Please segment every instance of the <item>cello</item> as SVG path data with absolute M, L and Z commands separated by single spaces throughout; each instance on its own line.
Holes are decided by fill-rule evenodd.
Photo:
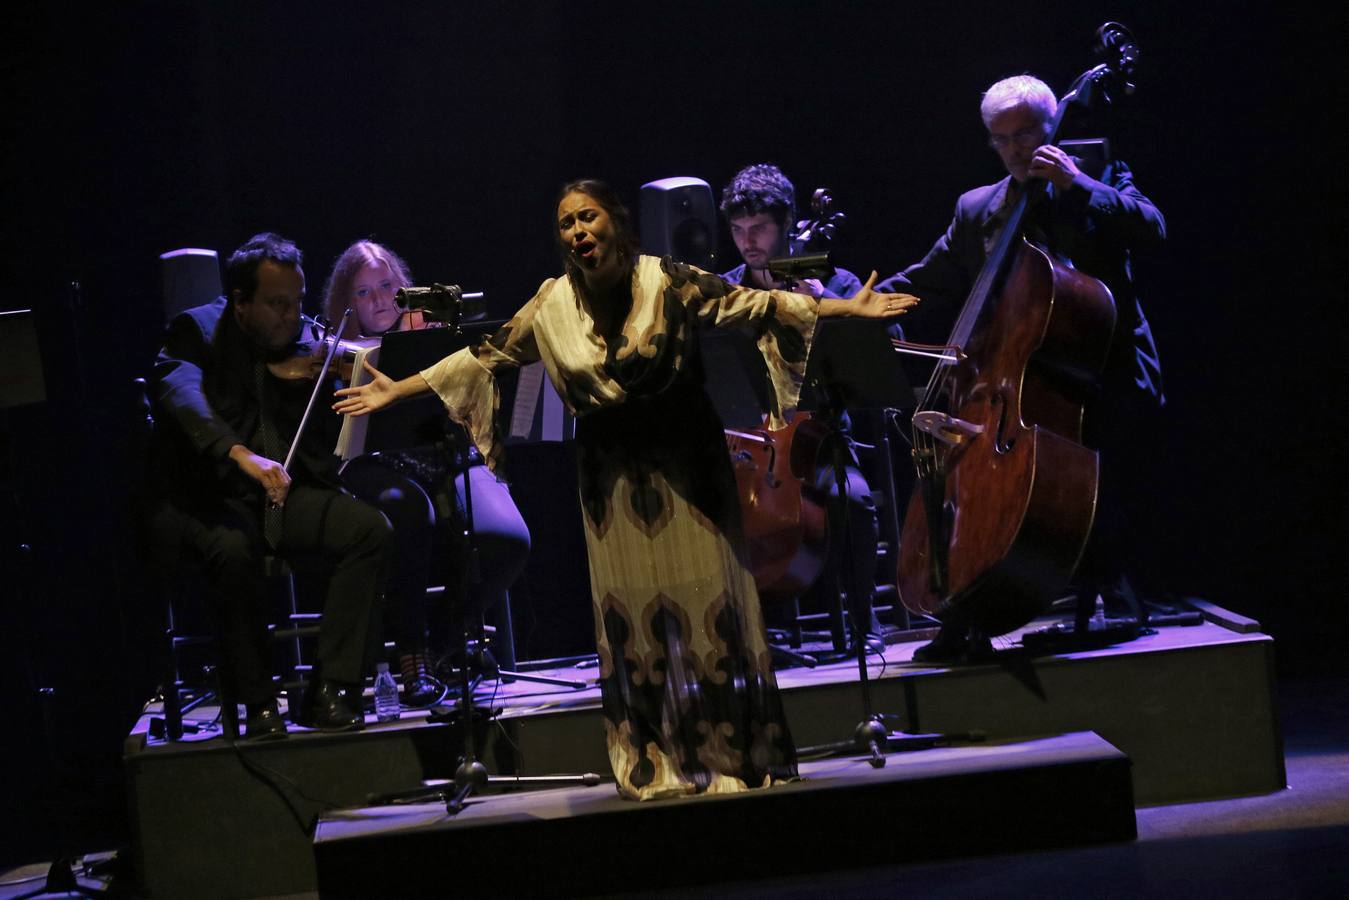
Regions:
M 913 455 L 917 478 L 902 530 L 896 583 L 901 600 L 909 610 L 994 635 L 1005 634 L 1040 615 L 1069 582 L 1085 548 L 1095 518 L 1100 468 L 1099 454 L 1082 443 L 1084 407 L 1104 367 L 1116 323 L 1114 299 L 1105 284 L 1073 268 L 1023 235 L 1027 208 L 1044 194 L 1046 182 L 1034 182 L 1014 205 L 967 298 L 947 344 L 948 357 L 938 363 L 912 421 Z M 1087 107 L 1098 97 L 1108 102 L 1114 89 L 1127 91 L 1138 50 L 1125 26 L 1110 22 L 1098 28 L 1096 51 L 1103 61 L 1081 75 L 1058 104 L 1046 143 L 1055 143 L 1068 111 Z
M 776 431 L 763 427 L 748 429 L 724 429 L 733 465 L 751 571 L 760 594 L 768 599 L 794 599 L 810 587 L 820 575 L 826 559 L 829 535 L 826 511 L 820 501 L 806 485 L 813 483 L 817 456 L 832 429 L 808 413 L 798 412 L 787 426 Z M 796 222 L 789 238 L 789 256 L 798 257 L 812 255 L 812 262 L 827 264 L 827 251 L 836 229 L 846 221 L 845 214 L 835 209 L 831 192 L 822 186 L 813 193 L 811 203 L 812 217 Z
M 751 571 L 760 595 L 770 599 L 786 599 L 798 596 L 817 580 L 825 561 L 828 545 L 827 518 L 823 506 L 803 487 L 814 475 L 815 459 L 830 429 L 807 414 L 799 412 L 785 428 L 774 431 L 765 427 L 745 430 L 725 429 L 726 441 L 733 465 Z

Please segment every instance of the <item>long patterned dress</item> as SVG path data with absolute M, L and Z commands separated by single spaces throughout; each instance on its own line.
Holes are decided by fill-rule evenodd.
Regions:
M 589 560 L 608 752 L 621 795 L 643 800 L 705 792 L 736 792 L 796 776 L 795 750 L 783 714 L 754 583 L 747 565 L 734 480 L 720 422 L 704 390 L 696 343 L 700 328 L 736 326 L 753 329 L 773 382 L 776 406 L 771 412 L 774 427 L 782 427 L 781 412 L 795 406 L 816 320 L 816 303 L 808 296 L 729 285 L 718 277 L 672 260 L 642 256 L 633 274 L 631 311 L 619 335 L 609 342 L 597 332 L 588 305 L 566 278 L 548 279 L 524 308 L 479 347 L 462 350 L 422 372 L 454 418 L 466 427 L 490 466 L 497 467 L 503 446 L 495 429 L 498 395 L 494 372 L 541 359 L 557 392 L 577 418 L 579 481 Z

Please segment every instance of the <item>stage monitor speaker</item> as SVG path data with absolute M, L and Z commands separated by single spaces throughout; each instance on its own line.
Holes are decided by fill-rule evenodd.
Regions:
M 184 310 L 212 302 L 222 294 L 222 285 L 218 255 L 214 249 L 183 248 L 166 252 L 160 255 L 163 287 L 163 307 L 166 320 L 171 319 Z
M 716 271 L 716 212 L 711 189 L 707 182 L 695 177 L 671 177 L 644 184 L 640 190 L 640 231 L 644 252 L 658 256 L 670 255 L 676 260 L 694 265 L 709 271 Z

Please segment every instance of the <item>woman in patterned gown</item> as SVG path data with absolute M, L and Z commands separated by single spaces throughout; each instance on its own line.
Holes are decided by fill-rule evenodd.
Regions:
M 721 424 L 703 387 L 696 339 L 701 328 L 752 328 L 773 382 L 772 427 L 782 427 L 797 399 L 817 318 L 846 315 L 887 319 L 918 302 L 908 295 L 872 293 L 875 274 L 852 300 L 815 300 L 805 295 L 733 286 L 692 266 L 639 254 L 629 214 L 606 184 L 583 179 L 562 188 L 554 229 L 566 274 L 544 282 L 533 298 L 493 336 L 397 383 L 373 370 L 370 384 L 338 392 L 337 411 L 360 416 L 403 398 L 434 390 L 495 470 L 503 447 L 496 431 L 497 371 L 542 360 L 551 382 L 576 417 L 580 491 L 589 560 L 605 725 L 610 760 L 621 795 L 643 800 L 706 792 L 736 792 L 796 777 L 795 750 L 783 714 L 740 526 L 740 510 Z

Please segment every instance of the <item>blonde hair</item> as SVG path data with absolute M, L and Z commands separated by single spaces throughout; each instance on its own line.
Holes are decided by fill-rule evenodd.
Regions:
M 407 265 L 397 254 L 380 244 L 369 240 L 359 240 L 348 247 L 337 259 L 325 287 L 323 305 L 324 315 L 336 326 L 346 309 L 354 304 L 354 284 L 356 275 L 365 267 L 387 266 L 398 287 L 407 287 L 412 283 Z M 359 322 L 353 317 L 340 337 L 354 337 L 360 334 Z

